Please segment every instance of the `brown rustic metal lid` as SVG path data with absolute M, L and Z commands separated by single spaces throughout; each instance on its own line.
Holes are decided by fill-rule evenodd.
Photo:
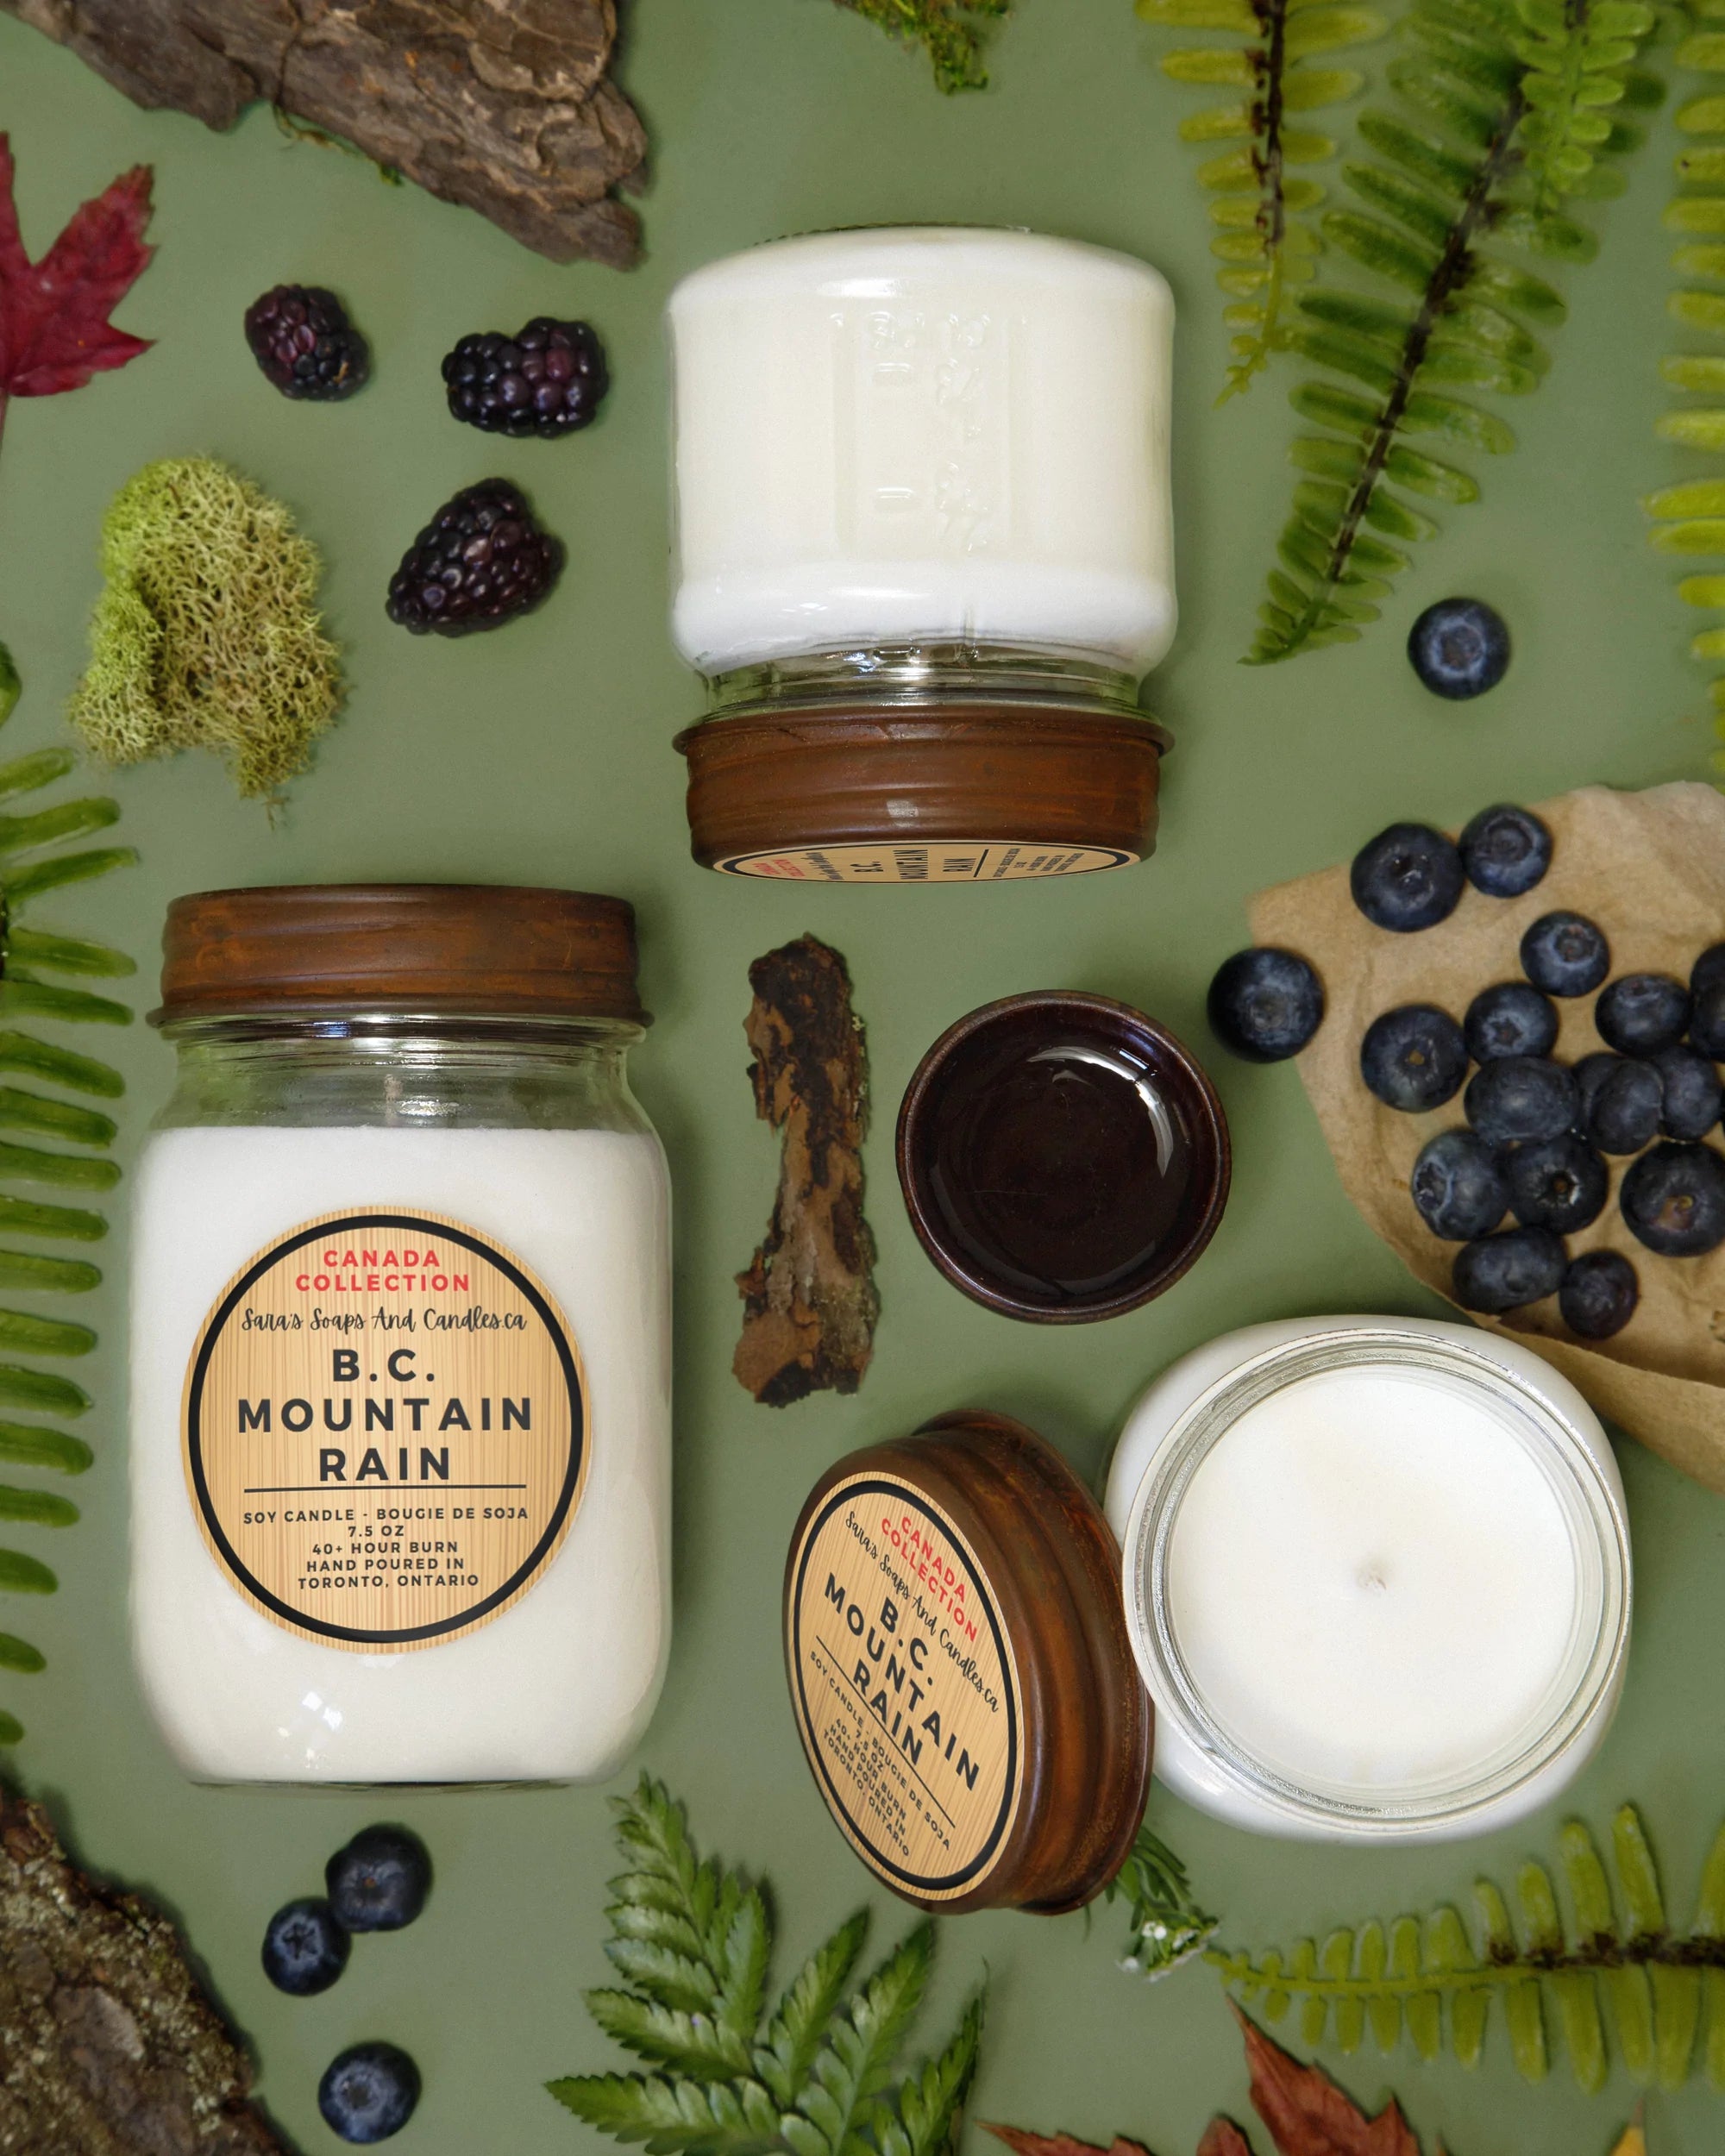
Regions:
M 709 719 L 683 730 L 675 743 L 688 761 L 687 809 L 695 860 L 722 873 L 793 881 L 944 882 L 1033 880 L 1132 865 L 1153 850 L 1160 761 L 1172 737 L 1150 718 L 1038 703 L 958 699 L 915 708 L 869 707 L 859 699 L 847 709 L 774 708 Z
M 474 885 L 333 884 L 234 888 L 179 897 L 169 907 L 163 938 L 162 1006 L 151 1022 L 291 1011 L 399 1009 L 430 1014 L 599 1018 L 647 1024 L 637 994 L 634 909 L 617 898 L 548 888 Z
M 894 1892 L 923 1908 L 952 1914 L 998 1906 L 1055 1913 L 1082 1905 L 1105 1889 L 1129 1853 L 1146 1802 L 1154 1714 L 1133 1659 L 1121 1595 L 1120 1551 L 1101 1507 L 1060 1455 L 1026 1426 L 988 1410 L 968 1409 L 935 1418 L 913 1434 L 871 1445 L 834 1463 L 815 1484 L 793 1534 L 784 1583 L 785 1653 L 794 1712 L 810 1770 L 835 1821 L 856 1852 Z

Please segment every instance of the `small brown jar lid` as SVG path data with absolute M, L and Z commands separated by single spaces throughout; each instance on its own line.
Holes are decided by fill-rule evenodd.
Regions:
M 332 884 L 234 888 L 182 896 L 170 904 L 163 937 L 162 1005 L 151 1021 L 163 1025 L 199 1018 L 382 1009 L 442 1015 L 595 1018 L 646 1024 L 638 997 L 634 909 L 617 898 L 548 888 L 476 885 Z
M 816 1483 L 794 1533 L 784 1587 L 786 1663 L 798 1730 L 821 1796 L 854 1849 L 886 1884 L 918 1907 L 955 1913 L 1000 1906 L 1056 1914 L 1091 1901 L 1119 1871 L 1141 1822 L 1150 1771 L 1153 1713 L 1132 1657 L 1121 1604 L 1120 1551 L 1100 1506 L 1058 1454 L 1024 1425 L 986 1411 L 959 1411 L 839 1461 Z
M 1160 759 L 1172 736 L 1149 718 L 1046 704 L 956 699 L 905 710 L 858 700 L 836 708 L 769 708 L 702 721 L 676 737 L 688 766 L 687 810 L 694 859 L 721 873 L 787 881 L 868 883 L 981 882 L 1038 879 L 1133 865 L 1154 849 Z

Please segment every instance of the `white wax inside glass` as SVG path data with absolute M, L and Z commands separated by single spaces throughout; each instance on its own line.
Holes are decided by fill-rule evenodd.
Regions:
M 1299 1785 L 1383 1794 L 1465 1780 L 1533 1730 L 1569 1657 L 1579 1586 L 1572 1543 L 1557 1495 L 1499 1408 L 1480 1390 L 1416 1372 L 1358 1369 L 1320 1373 L 1274 1393 L 1248 1409 L 1204 1457 L 1180 1504 L 1167 1554 L 1170 1623 L 1194 1683 L 1215 1721 L 1258 1759 Z
M 343 1782 L 590 1779 L 613 1772 L 642 1735 L 656 1698 L 669 1645 L 669 1196 L 662 1148 L 650 1134 L 589 1130 L 215 1127 L 172 1130 L 151 1138 L 136 1172 L 132 1304 L 132 1614 L 135 1658 L 146 1697 L 178 1760 L 191 1774 L 211 1779 Z M 367 1206 L 419 1208 L 450 1217 L 503 1244 L 536 1274 L 559 1305 L 582 1358 L 591 1450 L 586 1489 L 561 1551 L 519 1601 L 465 1637 L 408 1651 L 354 1651 L 292 1633 L 243 1600 L 203 1540 L 182 1468 L 180 1419 L 188 1363 L 209 1311 L 235 1272 L 279 1238 L 321 1213 Z
M 681 281 L 668 302 L 674 365 L 678 565 L 673 630 L 683 655 L 704 674 L 791 655 L 928 641 L 1003 643 L 1062 650 L 1139 674 L 1164 654 L 1175 630 L 1168 445 L 1173 301 L 1161 274 L 1133 257 L 1022 232 L 930 228 L 828 234 L 777 242 L 709 265 Z

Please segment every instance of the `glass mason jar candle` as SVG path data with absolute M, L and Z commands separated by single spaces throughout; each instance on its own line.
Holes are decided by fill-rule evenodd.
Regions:
M 1603 1741 L 1621 1692 L 1630 1620 L 1630 1553 L 1622 1485 L 1608 1438 L 1578 1392 L 1548 1364 L 1515 1342 L 1458 1325 L 1406 1319 L 1347 1317 L 1255 1326 L 1189 1354 L 1152 1384 L 1127 1420 L 1110 1471 L 1107 1510 L 1122 1544 L 1126 1611 L 1138 1664 L 1157 1707 L 1156 1774 L 1201 1808 L 1258 1832 L 1315 1839 L 1412 1842 L 1454 1839 L 1503 1827 L 1556 1796 Z
M 611 1774 L 642 1734 L 661 1687 L 669 1638 L 669 1237 L 668 1177 L 661 1145 L 627 1087 L 625 1056 L 648 1021 L 637 1001 L 632 911 L 620 900 L 559 891 L 448 886 L 336 886 L 221 891 L 175 900 L 167 917 L 160 1026 L 179 1051 L 179 1081 L 135 1174 L 132 1330 L 132 1629 L 146 1700 L 181 1767 L 197 1780 L 294 1783 L 583 1781 Z
M 673 630 L 684 657 L 708 680 L 713 716 L 684 734 L 696 857 L 726 872 L 831 881 L 1014 880 L 1121 864 L 1150 848 L 1162 731 L 1138 711 L 1138 680 L 1166 653 L 1176 625 L 1168 460 L 1173 303 L 1164 279 L 1145 263 L 1107 250 L 1021 231 L 930 227 L 819 234 L 772 243 L 693 272 L 671 294 L 678 538 Z

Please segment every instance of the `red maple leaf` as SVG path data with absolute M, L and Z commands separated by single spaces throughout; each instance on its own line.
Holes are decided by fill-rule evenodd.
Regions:
M 0 134 L 0 427 L 10 398 L 53 394 L 83 386 L 95 373 L 121 367 L 148 348 L 148 342 L 114 328 L 107 318 L 152 258 L 142 239 L 150 215 L 151 169 L 138 166 L 112 183 L 101 195 L 80 206 L 41 260 L 32 264 L 22 242 L 13 197 L 14 166 L 8 137 Z
M 1370 2120 L 1318 2067 L 1303 2065 L 1277 2046 L 1235 2008 L 1245 2036 L 1252 2100 L 1281 2156 L 1420 2156 L 1419 2144 L 1394 2100 Z M 1150 2156 L 1142 2145 L 1118 2135 L 1107 2150 L 1064 2134 L 1045 2135 L 985 2122 L 983 2129 L 1005 2142 L 1016 2156 Z M 1223 2116 L 1213 2120 L 1201 2142 L 1196 2156 L 1251 2156 L 1251 2144 L 1239 2128 Z

